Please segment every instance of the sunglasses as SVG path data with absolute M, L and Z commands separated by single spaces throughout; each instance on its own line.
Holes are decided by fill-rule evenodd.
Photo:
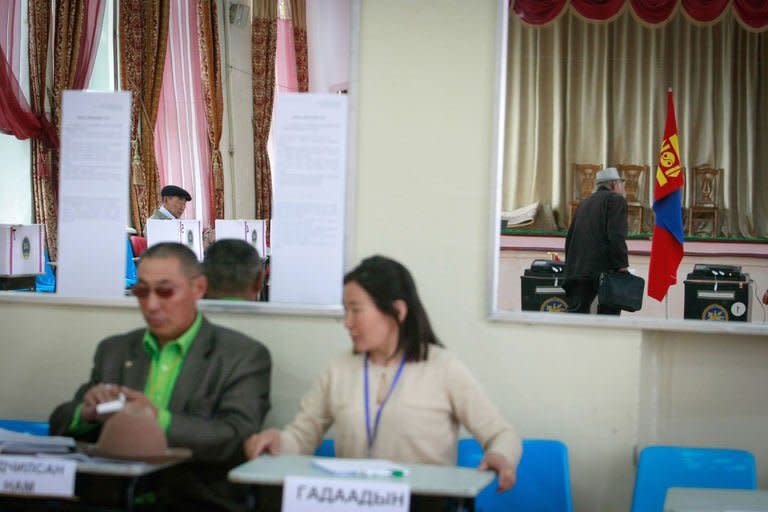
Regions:
M 167 299 L 172 297 L 176 293 L 176 288 L 171 286 L 165 285 L 158 286 L 153 288 L 147 285 L 137 284 L 130 289 L 133 295 L 140 299 L 146 299 L 154 291 L 158 298 Z

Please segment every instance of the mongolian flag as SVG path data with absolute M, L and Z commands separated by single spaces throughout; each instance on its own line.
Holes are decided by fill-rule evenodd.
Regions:
M 668 92 L 666 125 L 662 142 L 654 186 L 654 201 L 655 223 L 652 240 L 648 285 L 648 295 L 661 302 L 666 295 L 669 287 L 677 282 L 677 271 L 683 255 L 683 232 L 682 201 L 684 174 L 680 159 L 678 132 L 671 88 Z

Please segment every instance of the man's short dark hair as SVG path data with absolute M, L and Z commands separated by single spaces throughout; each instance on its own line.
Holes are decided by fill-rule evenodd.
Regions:
M 208 289 L 209 295 L 216 297 L 228 295 L 236 295 L 248 291 L 259 277 L 262 270 L 262 260 L 258 252 L 251 244 L 239 239 L 222 239 L 215 242 L 206 250 L 203 265 L 203 270 L 208 280 Z
M 181 266 L 183 273 L 189 278 L 196 277 L 202 273 L 201 265 L 194 252 L 188 247 L 182 244 L 173 242 L 162 242 L 152 246 L 142 253 L 141 260 L 156 258 L 174 258 L 178 260 Z

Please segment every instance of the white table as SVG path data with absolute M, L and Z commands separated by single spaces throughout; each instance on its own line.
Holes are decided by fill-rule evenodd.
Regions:
M 493 481 L 495 474 L 491 471 L 480 471 L 463 467 L 422 464 L 407 464 L 399 463 L 410 470 L 408 475 L 401 477 L 375 477 L 377 480 L 408 484 L 413 495 L 454 498 L 467 504 L 471 510 L 474 505 L 474 498 L 488 485 Z M 351 478 L 343 476 L 335 476 L 312 465 L 313 456 L 287 455 L 278 456 L 262 455 L 235 468 L 228 473 L 228 478 L 232 482 L 253 486 L 264 485 L 282 485 L 287 476 L 326 478 Z
M 763 512 L 768 511 L 768 490 L 747 490 L 700 488 L 668 488 L 664 506 L 664 512 Z

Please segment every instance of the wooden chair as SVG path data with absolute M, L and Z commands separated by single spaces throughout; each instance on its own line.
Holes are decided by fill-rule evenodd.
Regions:
M 614 166 L 618 169 L 620 174 L 625 180 L 625 196 L 627 201 L 628 211 L 628 233 L 639 233 L 644 231 L 646 218 L 645 212 L 648 204 L 648 186 L 649 166 L 637 164 L 618 164 Z
M 692 178 L 690 182 L 689 196 L 691 205 L 687 217 L 686 230 L 689 235 L 716 237 L 719 233 L 719 218 L 720 196 L 722 169 L 710 167 L 707 163 L 693 168 Z
M 576 209 L 581 201 L 591 195 L 595 187 L 595 174 L 603 168 L 600 164 L 578 164 L 574 163 L 572 166 L 572 180 L 569 221 L 569 225 L 574 217 Z

